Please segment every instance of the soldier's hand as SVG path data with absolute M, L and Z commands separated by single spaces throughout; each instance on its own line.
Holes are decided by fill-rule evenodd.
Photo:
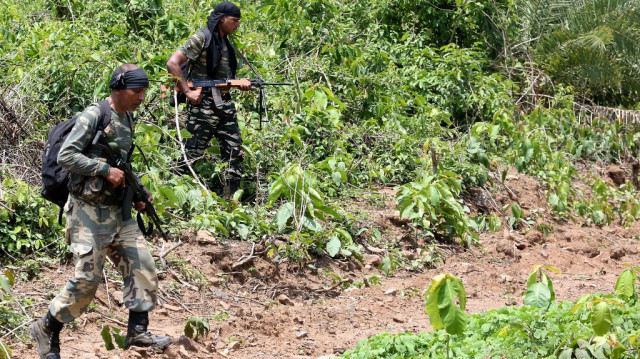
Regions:
M 144 211 L 146 207 L 146 203 L 143 201 L 139 201 L 134 203 L 135 209 L 139 212 L 144 212 Z M 153 201 L 153 197 L 150 191 L 146 188 L 144 188 L 144 191 L 147 198 L 147 202 L 152 203 Z
M 115 187 L 121 186 L 119 185 L 125 186 L 125 181 L 124 172 L 121 170 L 115 167 L 109 167 L 109 172 L 106 178 L 106 179 Z
M 252 88 L 250 78 L 246 78 L 238 81 L 238 85 L 237 86 L 240 90 L 245 91 L 251 90 Z
M 186 96 L 189 101 L 194 105 L 199 105 L 202 99 L 202 95 L 201 91 L 197 91 L 191 90 L 189 92 L 185 93 Z

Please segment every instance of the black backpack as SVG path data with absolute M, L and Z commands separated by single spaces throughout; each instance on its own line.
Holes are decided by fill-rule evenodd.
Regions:
M 41 194 L 46 199 L 54 203 L 60 207 L 59 224 L 61 221 L 63 208 L 68 199 L 69 191 L 67 187 L 69 180 L 69 171 L 58 164 L 57 158 L 62 145 L 71 131 L 75 124 L 78 116 L 76 115 L 70 119 L 56 125 L 51 128 L 49 132 L 42 159 L 42 168 L 41 172 L 42 176 L 43 186 Z M 98 121 L 98 126 L 97 130 L 103 131 L 109 124 L 111 120 L 111 112 L 108 100 L 102 100 L 97 103 L 100 109 L 100 113 Z
M 192 60 L 188 60 L 180 65 L 182 74 L 184 79 L 187 80 L 191 73 L 192 69 L 190 65 Z M 205 48 L 208 48 L 212 37 L 209 29 L 207 28 L 200 29 L 202 30 L 205 36 L 205 43 L 198 57 L 200 57 Z M 187 102 L 186 95 L 182 92 L 178 92 L 177 99 L 179 104 Z M 172 108 L 175 106 L 174 95 L 169 96 L 169 104 Z

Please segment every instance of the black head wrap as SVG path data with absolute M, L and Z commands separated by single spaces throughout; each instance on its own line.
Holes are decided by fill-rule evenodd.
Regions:
M 123 72 L 121 70 L 117 69 L 112 75 L 109 83 L 109 87 L 114 90 L 119 89 L 133 89 L 138 88 L 149 87 L 149 79 L 145 71 L 141 68 L 136 68 L 136 69 Z
M 228 1 L 222 1 L 216 5 L 214 9 L 210 14 L 207 20 L 207 27 L 212 35 L 212 39 L 207 50 L 207 61 L 208 67 L 207 72 L 209 77 L 213 77 L 215 68 L 219 59 L 223 44 L 227 43 L 230 51 L 230 60 L 233 73 L 232 75 L 235 76 L 235 55 L 231 46 L 226 37 L 222 40 L 218 28 L 218 23 L 220 18 L 225 15 L 234 17 L 241 18 L 241 11 L 239 7 L 233 3 Z M 214 64 L 210 66 L 209 64 Z

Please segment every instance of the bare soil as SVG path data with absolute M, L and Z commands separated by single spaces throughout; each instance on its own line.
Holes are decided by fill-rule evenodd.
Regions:
M 480 234 L 480 245 L 464 251 L 458 244 L 427 245 L 398 217 L 392 189 L 380 189 L 368 199 L 354 199 L 346 205 L 361 218 L 361 227 L 377 227 L 382 232 L 382 243 L 370 244 L 369 249 L 375 252 L 391 243 L 406 257 L 415 260 L 431 255 L 440 259 L 436 268 L 412 271 L 401 269 L 386 277 L 376 266 L 386 254 L 366 252 L 364 263 L 326 258 L 315 259 L 311 266 L 302 267 L 296 263 L 269 259 L 267 246 L 238 241 L 221 241 L 203 232 L 182 237 L 187 242 L 167 255 L 171 269 L 160 272 L 160 305 L 151 315 L 150 331 L 179 339 L 189 316 L 209 317 L 210 333 L 194 341 L 182 340 L 161 353 L 148 353 L 144 350 L 106 351 L 99 333 L 104 324 L 126 331 L 127 310 L 119 303 L 121 281 L 116 271 L 109 270 L 108 290 L 103 282 L 92 308 L 72 325 L 67 325 L 61 335 L 62 358 L 330 358 L 352 348 L 360 341 L 378 333 L 431 330 L 424 308 L 424 292 L 435 275 L 448 272 L 461 278 L 468 292 L 467 312 L 475 313 L 507 305 L 522 305 L 527 275 L 534 264 L 547 264 L 560 269 L 562 274 L 551 274 L 558 300 L 574 300 L 583 295 L 596 292 L 612 292 L 618 275 L 624 268 L 624 263 L 638 263 L 640 259 L 637 237 L 639 225 L 626 229 L 618 225 L 595 227 L 582 226 L 580 222 L 552 220 L 545 203 L 546 193 L 535 180 L 524 175 L 511 173 L 507 179 L 507 188 L 490 195 L 494 210 L 514 201 L 518 202 L 532 220 L 532 225 L 523 225 L 521 230 Z M 24 310 L 35 318 L 45 313 L 49 302 L 73 272 L 69 264 L 46 269 L 32 280 L 19 282 L 14 288 L 14 294 L 34 299 L 34 305 Z M 8 337 L 16 358 L 38 358 L 31 342 L 22 343 L 14 337 Z M 533 229 L 533 222 L 546 224 L 551 230 L 548 237 Z M 157 242 L 152 249 L 156 255 L 163 250 Z M 437 254 L 429 252 L 424 248 L 437 248 Z M 378 275 L 380 284 L 368 279 Z M 471 206 L 474 211 L 483 205 L 476 203 Z M 251 255 L 256 257 L 243 263 Z

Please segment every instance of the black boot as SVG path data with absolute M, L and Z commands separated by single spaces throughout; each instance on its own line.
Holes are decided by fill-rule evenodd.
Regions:
M 146 347 L 151 347 L 152 349 L 163 350 L 172 343 L 172 338 L 168 336 L 162 336 L 154 335 L 148 332 L 147 329 L 149 321 L 148 318 L 148 312 L 139 312 L 129 311 L 129 317 L 127 334 L 125 338 L 125 349 L 127 349 L 131 346 Z
M 38 354 L 41 359 L 60 359 L 60 347 L 59 334 L 63 326 L 63 324 L 53 317 L 49 311 L 43 318 L 33 322 L 30 328 L 32 338 L 35 340 L 37 347 Z

